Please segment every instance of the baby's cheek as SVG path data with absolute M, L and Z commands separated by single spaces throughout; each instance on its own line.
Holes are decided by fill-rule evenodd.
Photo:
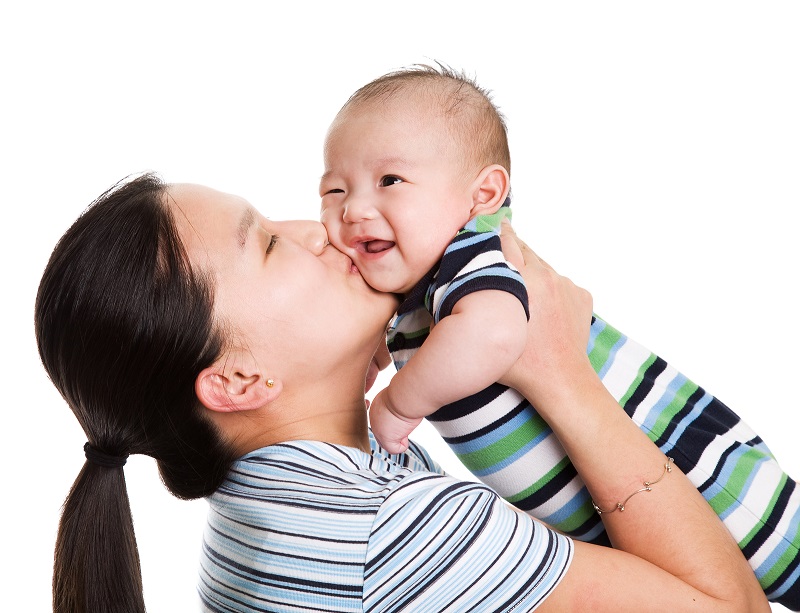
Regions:
M 328 230 L 328 239 L 330 243 L 340 251 L 345 252 L 347 246 L 342 238 L 341 233 L 338 228 L 332 228 Z
M 326 213 L 328 212 L 323 208 L 320 218 L 321 223 L 324 225 L 328 236 L 328 241 L 341 251 L 344 245 L 341 234 L 342 227 L 340 223 L 336 223 L 332 218 L 332 215 Z

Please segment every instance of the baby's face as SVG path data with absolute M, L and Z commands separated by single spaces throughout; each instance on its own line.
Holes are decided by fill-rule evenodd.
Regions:
M 332 243 L 351 258 L 367 282 L 374 288 L 384 292 L 406 293 L 435 265 L 458 230 L 469 220 L 472 203 L 470 182 L 460 169 L 456 149 L 437 119 L 417 110 L 407 100 L 383 105 L 363 105 L 346 111 L 335 120 L 326 139 L 324 154 L 325 171 L 321 180 L 321 220 L 325 225 Z

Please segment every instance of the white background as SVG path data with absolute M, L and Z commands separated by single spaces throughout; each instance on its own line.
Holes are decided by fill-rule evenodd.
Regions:
M 294 2 L 16 2 L 4 8 L 0 22 L 0 190 L 4 345 L 2 353 L 3 396 L 0 585 L 4 610 L 48 611 L 51 558 L 60 505 L 83 462 L 83 432 L 42 372 L 33 340 L 32 309 L 39 276 L 58 237 L 93 198 L 127 174 L 156 169 L 168 181 L 194 181 L 242 195 L 272 218 L 315 218 L 322 143 L 327 125 L 354 88 L 391 69 L 436 59 L 473 74 L 490 90 L 508 119 L 512 150 L 515 223 L 518 233 L 555 267 L 592 291 L 597 313 L 660 354 L 739 412 L 766 440 L 788 472 L 800 477 L 798 429 L 798 220 L 800 188 L 800 5 L 795 2 L 467 2 Z M 205 502 L 180 502 L 165 493 L 151 459 L 132 457 L 126 469 L 143 566 L 146 601 L 151 612 L 194 610 L 194 585 Z M 443 452 L 434 451 L 445 466 L 459 472 Z M 435 439 L 423 430 L 418 438 L 435 447 Z

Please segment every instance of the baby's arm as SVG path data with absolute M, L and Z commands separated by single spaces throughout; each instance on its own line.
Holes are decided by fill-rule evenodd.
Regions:
M 392 379 L 388 387 L 377 395 L 370 406 L 370 423 L 375 436 L 384 448 L 393 453 L 400 453 L 408 447 L 408 435 L 423 419 L 445 405 L 479 392 L 498 380 L 518 358 L 526 346 L 527 318 L 523 305 L 515 295 L 501 290 L 482 290 L 464 296 L 455 304 L 450 315 L 441 319 L 432 329 L 429 336 L 415 354 Z

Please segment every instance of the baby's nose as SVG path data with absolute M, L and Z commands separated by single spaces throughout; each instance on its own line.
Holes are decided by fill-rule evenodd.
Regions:
M 350 195 L 345 203 L 343 213 L 343 221 L 347 223 L 354 223 L 375 218 L 374 209 L 367 198 Z

